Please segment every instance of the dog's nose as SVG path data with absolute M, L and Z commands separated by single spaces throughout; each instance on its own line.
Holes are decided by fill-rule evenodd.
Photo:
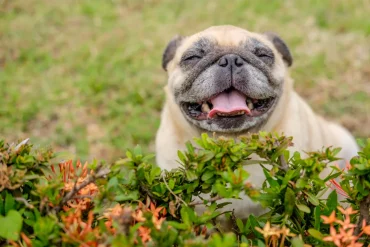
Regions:
M 244 60 L 239 56 L 234 54 L 229 54 L 220 58 L 218 62 L 218 65 L 222 67 L 233 66 L 240 67 L 244 64 Z

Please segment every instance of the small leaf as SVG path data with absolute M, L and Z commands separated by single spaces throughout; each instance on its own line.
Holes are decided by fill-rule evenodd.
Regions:
M 295 197 L 296 197 L 294 192 L 291 188 L 287 187 L 286 192 L 284 198 L 284 202 L 285 214 L 289 216 L 292 215 L 294 209 L 295 201 Z
M 330 211 L 330 212 L 336 209 L 338 205 L 338 200 L 337 191 L 335 190 L 333 190 L 329 195 L 327 199 L 326 206 L 328 207 L 328 211 Z
M 169 225 L 179 230 L 184 230 L 188 229 L 188 225 L 184 223 L 181 223 L 173 221 L 169 221 L 168 224 Z
M 312 228 L 308 230 L 309 234 L 313 237 L 319 240 L 322 240 L 323 238 L 324 237 L 322 233 L 315 229 Z
M 304 247 L 304 243 L 303 240 L 297 237 L 296 237 L 294 238 L 293 238 L 291 242 L 292 246 L 293 247 Z
M 320 219 L 321 219 L 320 217 L 322 213 L 321 210 L 320 206 L 316 206 L 314 210 L 314 217 L 315 221 L 314 222 L 314 226 L 316 230 L 320 230 L 320 223 L 321 225 Z
M 202 181 L 206 181 L 213 177 L 214 176 L 214 172 L 212 171 L 206 171 L 202 176 L 202 178 L 201 176 Z
M 239 229 L 239 232 L 242 232 L 244 227 L 243 224 L 242 220 L 238 218 L 236 219 L 236 223 Z
M 4 207 L 5 211 L 5 215 L 12 209 L 16 209 L 14 208 L 15 204 L 15 201 L 11 193 L 6 192 L 5 203 Z
M 170 189 L 172 190 L 173 189 L 175 185 L 175 181 L 172 179 L 170 179 L 168 183 Z
M 313 195 L 308 192 L 305 192 L 308 197 L 308 199 L 313 205 L 317 206 L 319 205 L 319 201 L 317 197 L 316 199 L 316 196 Z
M 296 204 L 296 205 L 300 211 L 307 213 L 310 213 L 311 212 L 309 207 L 303 204 Z
M 299 178 L 296 183 L 296 187 L 299 189 L 303 189 L 307 184 L 307 179 L 303 178 Z

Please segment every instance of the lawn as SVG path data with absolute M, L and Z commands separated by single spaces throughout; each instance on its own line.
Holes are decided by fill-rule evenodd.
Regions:
M 317 112 L 344 125 L 358 137 L 370 137 L 370 0 L 275 1 L 271 0 L 235 1 L 225 0 L 213 1 L 191 0 L 182 1 L 152 0 L 0 0 L 0 137 L 12 141 L 30 137 L 33 143 L 43 147 L 48 146 L 73 153 L 82 159 L 94 158 L 111 160 L 124 156 L 126 148 L 139 144 L 147 151 L 153 151 L 154 139 L 164 98 L 163 87 L 166 83 L 166 74 L 161 68 L 161 55 L 168 41 L 176 34 L 188 35 L 213 25 L 232 24 L 254 31 L 273 31 L 279 34 L 288 44 L 293 54 L 294 64 L 291 70 L 297 90 Z

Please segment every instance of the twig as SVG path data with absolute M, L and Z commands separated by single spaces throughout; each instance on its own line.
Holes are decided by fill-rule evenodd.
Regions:
M 59 205 L 54 208 L 54 209 L 57 213 L 63 206 L 64 205 L 75 196 L 76 193 L 91 183 L 95 182 L 96 180 L 108 174 L 111 171 L 107 168 L 102 170 L 102 166 L 98 166 L 96 169 L 96 173 L 94 174 L 90 174 L 81 184 L 77 186 L 77 180 L 72 189 L 72 190 L 65 195 Z
M 188 204 L 182 199 L 175 194 L 170 188 L 167 183 L 164 175 L 163 174 L 162 179 L 164 182 L 166 186 L 169 191 L 176 199 L 177 200 L 181 202 L 186 206 L 188 206 Z
M 77 195 L 71 198 L 72 199 L 84 199 L 85 198 L 92 199 L 95 197 L 91 195 Z
M 204 200 L 208 202 L 213 202 L 224 198 L 220 197 L 222 196 L 217 195 L 217 196 L 211 198 L 207 200 Z M 201 205 L 205 203 L 202 201 L 194 201 L 188 204 L 190 206 Z
M 363 221 L 365 220 L 367 226 L 368 225 L 370 224 L 370 216 L 369 212 L 370 204 L 370 195 L 368 196 L 360 202 L 360 216 L 358 221 L 357 226 L 355 230 L 355 234 L 357 235 L 361 232 L 362 226 Z
M 13 199 L 17 200 L 16 201 L 24 203 L 26 207 L 30 208 L 31 209 L 35 208 L 34 207 L 33 205 L 28 202 L 25 198 L 19 197 L 17 197 Z

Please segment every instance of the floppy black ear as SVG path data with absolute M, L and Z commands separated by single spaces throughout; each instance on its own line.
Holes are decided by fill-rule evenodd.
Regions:
M 177 49 L 180 45 L 183 38 L 184 37 L 179 36 L 175 36 L 168 44 L 163 54 L 162 61 L 162 67 L 166 72 L 167 70 L 167 66 L 168 64 L 174 57 Z
M 272 32 L 265 32 L 264 35 L 273 43 L 275 47 L 282 56 L 283 60 L 286 62 L 289 67 L 293 64 L 293 59 L 289 49 L 285 42 L 276 34 Z

